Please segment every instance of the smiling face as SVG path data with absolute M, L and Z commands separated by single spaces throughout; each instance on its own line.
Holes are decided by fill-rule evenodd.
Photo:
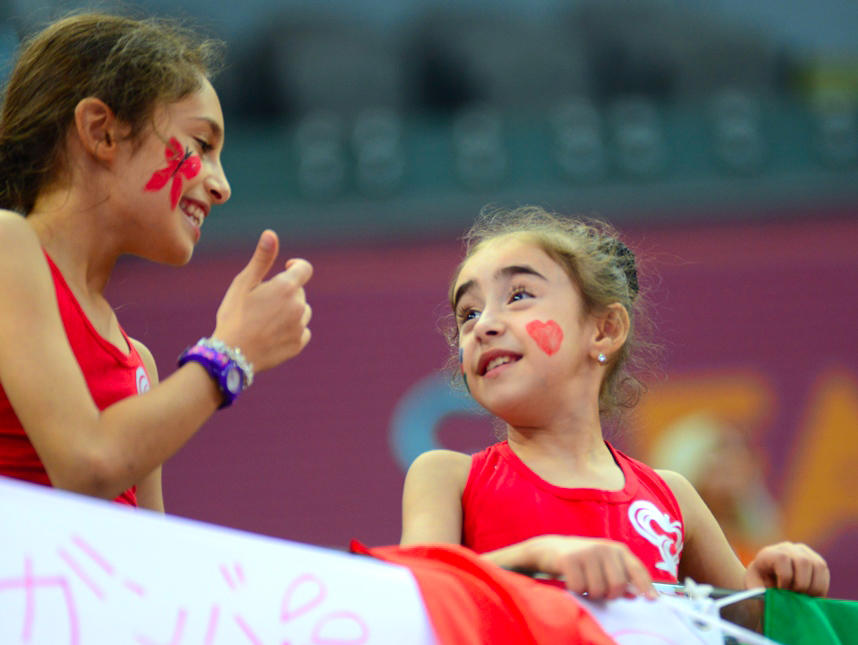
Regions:
M 214 205 L 223 203 L 230 198 L 230 188 L 221 165 L 220 156 L 223 144 L 224 122 L 218 97 L 210 82 L 204 79 L 199 90 L 178 101 L 156 109 L 152 127 L 138 141 L 124 140 L 121 158 L 116 168 L 118 189 L 111 192 L 119 207 L 134 224 L 136 244 L 130 251 L 153 260 L 173 264 L 182 264 L 188 261 L 199 238 L 201 226 Z
M 548 412 L 586 397 L 598 397 L 599 375 L 590 356 L 597 330 L 594 319 L 585 313 L 580 292 L 567 273 L 534 242 L 525 236 L 512 234 L 493 239 L 483 244 L 462 266 L 452 292 L 461 352 L 462 371 L 472 396 L 488 410 L 513 425 L 540 424 Z

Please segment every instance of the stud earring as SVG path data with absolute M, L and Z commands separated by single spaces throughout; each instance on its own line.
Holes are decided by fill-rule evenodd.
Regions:
M 600 352 L 597 357 L 597 361 L 598 361 L 600 365 L 604 365 L 607 361 L 607 358 L 605 354 Z

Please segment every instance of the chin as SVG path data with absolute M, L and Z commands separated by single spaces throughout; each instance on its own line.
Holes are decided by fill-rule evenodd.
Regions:
M 173 266 L 178 267 L 187 265 L 193 257 L 193 251 L 191 251 L 183 256 L 183 257 L 172 262 L 167 263 Z
M 510 397 L 488 397 L 482 400 L 477 399 L 478 403 L 493 415 L 512 425 L 520 425 L 524 420 L 526 416 L 532 416 L 532 408 L 530 402 L 527 397 Z
M 157 257 L 150 257 L 149 259 L 160 264 L 178 267 L 188 264 L 192 258 L 194 250 L 193 245 L 173 248 Z
M 539 427 L 548 421 L 546 411 L 551 409 L 552 405 L 550 401 L 541 396 L 539 392 L 527 391 L 518 389 L 514 392 L 501 393 L 496 391 L 495 396 L 482 397 L 482 400 L 478 399 L 476 401 L 492 414 L 510 425 L 523 428 L 528 427 Z

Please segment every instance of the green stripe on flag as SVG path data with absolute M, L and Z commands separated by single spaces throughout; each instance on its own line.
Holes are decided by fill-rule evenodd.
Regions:
M 858 645 L 858 602 L 853 601 L 813 597 L 788 591 L 768 589 L 765 594 L 764 631 L 765 636 L 784 645 Z

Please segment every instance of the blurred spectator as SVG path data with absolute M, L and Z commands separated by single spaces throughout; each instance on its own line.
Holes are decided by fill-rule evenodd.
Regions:
M 655 467 L 677 471 L 685 476 L 697 490 L 715 516 L 741 561 L 746 564 L 752 559 L 758 549 L 779 539 L 779 511 L 764 481 L 764 461 L 754 449 L 747 432 L 732 424 L 706 413 L 698 413 L 681 418 L 665 429 L 653 445 L 650 460 Z

